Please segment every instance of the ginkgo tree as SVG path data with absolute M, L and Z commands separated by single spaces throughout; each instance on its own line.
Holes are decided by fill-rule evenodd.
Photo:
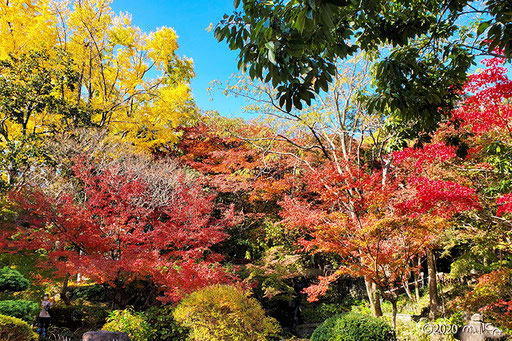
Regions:
M 37 159 L 24 159 L 24 155 L 31 154 L 27 150 L 40 148 L 41 144 L 34 141 L 21 154 L 18 148 L 7 148 L 10 141 L 26 140 L 39 136 L 50 136 L 55 132 L 82 125 L 102 127 L 115 137 L 128 141 L 144 150 L 155 150 L 164 144 L 175 143 L 180 135 L 176 127 L 188 125 L 196 116 L 197 110 L 191 94 L 190 81 L 194 74 L 192 60 L 177 55 L 177 35 L 171 28 L 163 27 L 147 34 L 132 24 L 130 14 L 115 14 L 110 7 L 111 1 L 99 0 L 64 1 L 39 0 L 33 1 L 15 0 L 0 3 L 0 79 L 0 120 L 1 131 L 0 142 L 5 149 L 11 151 L 2 156 L 12 168 L 4 169 L 4 180 L 12 181 L 18 171 L 17 164 L 33 164 Z

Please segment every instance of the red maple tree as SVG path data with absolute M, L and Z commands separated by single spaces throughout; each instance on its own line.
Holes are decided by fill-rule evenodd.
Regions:
M 164 188 L 165 193 L 156 200 L 157 192 L 162 190 L 138 176 L 128 168 L 113 164 L 99 169 L 91 159 L 81 158 L 76 160 L 73 169 L 76 178 L 84 187 L 77 195 L 64 192 L 56 199 L 37 189 L 25 188 L 11 193 L 11 198 L 19 204 L 26 214 L 22 216 L 26 224 L 19 224 L 10 246 L 18 249 L 47 250 L 46 267 L 54 268 L 57 276 L 80 274 L 98 283 L 106 283 L 118 287 L 136 279 L 150 279 L 162 290 L 162 301 L 178 301 L 183 295 L 196 289 L 214 283 L 230 281 L 230 277 L 219 263 L 222 257 L 211 250 L 212 246 L 223 241 L 226 237 L 223 228 L 237 222 L 232 208 L 226 209 L 221 216 L 214 214 L 213 195 L 206 193 L 201 186 L 187 178 L 183 171 L 175 168 L 175 174 L 167 174 L 173 181 L 172 186 Z

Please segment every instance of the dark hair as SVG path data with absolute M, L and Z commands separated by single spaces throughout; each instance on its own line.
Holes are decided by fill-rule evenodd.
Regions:
M 45 296 L 48 296 L 48 299 L 50 295 L 47 293 L 46 293 L 40 298 L 44 299 Z

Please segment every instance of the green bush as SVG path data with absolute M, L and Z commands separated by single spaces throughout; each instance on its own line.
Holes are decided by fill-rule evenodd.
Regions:
M 111 312 L 107 318 L 107 322 L 102 329 L 108 331 L 115 331 L 126 332 L 133 341 L 148 341 L 152 339 L 152 335 L 154 331 L 146 320 L 142 313 L 133 312 L 130 308 L 123 310 L 116 310 Z
M 52 318 L 52 325 L 56 327 L 73 329 L 84 328 L 91 330 L 100 329 L 104 324 L 107 317 L 108 317 L 109 311 L 105 305 L 97 304 L 99 305 L 71 305 L 67 306 L 58 304 L 50 309 L 50 314 Z
M 0 271 L 0 291 L 13 291 L 13 292 L 26 290 L 29 286 L 30 283 L 21 273 L 14 269 L 7 267 L 3 267 Z
M 184 341 L 188 340 L 189 329 L 183 327 L 176 322 L 173 316 L 174 308 L 170 305 L 165 305 L 163 306 L 155 306 L 145 311 L 144 314 L 148 322 L 151 326 L 153 330 L 150 340 L 155 341 Z
M 319 323 L 325 321 L 327 318 L 347 312 L 350 309 L 346 306 L 341 304 L 327 303 L 321 303 L 319 304 L 308 304 L 303 312 L 304 320 L 313 323 Z
M 69 288 L 68 296 L 70 300 L 83 300 L 95 303 L 106 302 L 106 290 L 104 286 L 97 284 L 92 285 L 78 286 Z
M 227 285 L 213 285 L 191 294 L 182 300 L 174 312 L 175 319 L 184 326 L 190 328 L 190 338 L 197 341 L 203 340 L 212 341 L 230 340 L 235 341 L 263 341 L 268 340 L 277 334 L 280 328 L 274 318 L 266 317 L 260 304 L 256 299 L 249 297 L 247 293 L 238 287 Z
M 0 315 L 0 340 L 5 341 L 22 341 L 37 340 L 37 334 L 34 333 L 31 328 L 27 323 L 20 319 L 13 317 L 8 316 Z
M 314 331 L 310 341 L 391 341 L 395 339 L 393 329 L 382 319 L 354 313 L 348 313 L 341 315 L 332 317 L 328 319 Z
M 423 331 L 427 329 L 423 328 L 426 322 L 403 321 L 397 318 L 396 325 L 396 333 L 397 339 L 407 341 L 428 341 L 431 339 L 429 334 Z
M 26 300 L 5 300 L 0 302 L 0 314 L 18 318 L 30 323 L 34 322 L 39 309 L 39 305 L 34 302 Z

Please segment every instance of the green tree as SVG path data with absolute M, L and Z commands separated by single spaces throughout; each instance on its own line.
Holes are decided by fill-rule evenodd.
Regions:
M 242 10 L 224 18 L 215 28 L 215 36 L 219 41 L 226 40 L 230 48 L 239 51 L 239 69 L 248 71 L 250 77 L 271 82 L 278 92 L 279 105 L 289 111 L 294 107 L 301 109 L 304 103 L 310 105 L 316 94 L 328 90 L 336 72 L 336 59 L 350 56 L 359 50 L 368 51 L 381 50 L 384 45 L 391 46 L 390 52 L 384 54 L 374 71 L 376 95 L 368 101 L 369 109 L 386 113 L 395 126 L 400 126 L 403 138 L 421 135 L 434 131 L 439 122 L 449 116 L 475 54 L 482 53 L 492 53 L 497 48 L 503 51 L 504 56 L 512 57 L 512 14 L 510 1 L 489 0 L 479 7 L 477 1 L 459 0 L 399 0 L 390 2 L 379 0 L 274 0 L 268 1 L 234 0 L 235 7 Z M 460 22 L 468 22 L 470 26 L 463 26 Z M 488 46 L 482 45 L 485 40 Z

